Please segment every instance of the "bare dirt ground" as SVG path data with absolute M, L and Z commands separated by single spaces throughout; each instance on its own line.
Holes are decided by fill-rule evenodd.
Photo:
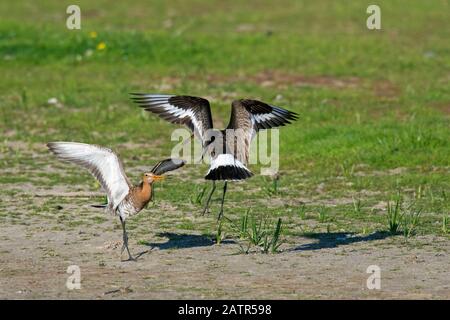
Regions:
M 120 234 L 117 221 L 111 219 L 100 226 L 80 226 L 67 230 L 54 230 L 52 223 L 41 223 L 1 225 L 0 297 L 10 299 L 39 299 L 43 298 L 84 299 L 132 299 L 223 298 L 250 299 L 349 298 L 450 299 L 448 241 L 432 236 L 414 238 L 413 245 L 400 245 L 382 234 L 374 234 L 366 236 L 350 236 L 342 234 L 318 235 L 315 239 L 305 238 L 289 238 L 281 253 L 273 255 L 259 254 L 237 254 L 238 246 L 230 240 L 216 246 L 210 238 L 192 233 L 156 233 L 148 226 L 150 245 L 138 245 L 130 232 L 132 253 L 140 256 L 137 262 L 120 262 Z M 381 290 L 370 290 L 365 286 L 368 275 L 365 270 L 371 265 L 378 265 L 381 270 Z M 81 271 L 81 290 L 67 290 L 66 282 L 69 276 L 66 272 L 68 265 L 78 265 Z
M 66 166 L 58 168 L 48 165 L 38 168 L 1 169 L 2 174 L 26 172 L 30 182 L 2 184 L 0 204 L 0 298 L 13 299 L 176 299 L 180 298 L 211 299 L 323 299 L 327 298 L 346 299 L 417 299 L 450 299 L 450 285 L 449 262 L 450 242 L 441 236 L 417 236 L 406 241 L 400 236 L 394 237 L 382 232 L 371 233 L 364 235 L 334 232 L 330 233 L 314 233 L 310 236 L 287 236 L 281 254 L 239 253 L 239 245 L 231 238 L 216 246 L 211 236 L 201 235 L 198 225 L 215 217 L 199 217 L 195 205 L 185 213 L 169 202 L 162 200 L 141 213 L 143 219 L 129 223 L 130 245 L 132 253 L 139 256 L 138 261 L 120 261 L 121 229 L 117 218 L 90 207 L 92 196 L 99 197 L 101 193 L 94 190 L 90 179 L 85 186 L 39 186 L 38 178 L 46 182 L 45 172 L 68 174 Z M 71 264 L 79 266 L 81 273 L 81 289 L 70 290 L 65 286 L 69 275 L 66 271 Z M 381 289 L 368 290 L 366 283 L 368 277 L 367 268 L 372 265 L 380 266 L 381 274 Z M 175 222 L 188 217 L 199 229 L 187 230 L 177 229 Z M 126 168 L 130 172 L 139 172 L 141 168 Z M 35 155 L 36 162 L 40 161 L 39 155 Z M 161 224 L 161 219 L 166 219 L 166 224 Z

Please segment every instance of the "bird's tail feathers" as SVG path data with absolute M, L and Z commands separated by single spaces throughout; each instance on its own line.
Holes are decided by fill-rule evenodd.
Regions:
M 236 159 L 230 154 L 220 154 L 215 158 L 211 160 L 211 165 L 209 170 L 205 178 L 207 180 L 243 180 L 251 177 L 253 174 L 243 163 Z

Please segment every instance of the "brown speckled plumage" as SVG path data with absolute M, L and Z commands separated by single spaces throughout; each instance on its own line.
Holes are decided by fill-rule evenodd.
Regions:
M 151 200 L 152 196 L 152 187 L 150 183 L 142 181 L 138 186 L 133 186 L 130 191 L 129 193 L 124 200 L 125 201 L 129 201 L 132 205 L 135 211 L 135 213 L 131 213 L 130 216 L 141 211 L 144 207 L 145 208 L 149 201 Z

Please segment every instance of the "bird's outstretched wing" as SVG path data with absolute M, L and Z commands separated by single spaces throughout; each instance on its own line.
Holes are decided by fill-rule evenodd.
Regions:
M 84 167 L 98 180 L 107 194 L 108 198 L 108 208 L 114 211 L 120 203 L 126 196 L 129 192 L 131 185 L 124 171 L 122 163 L 116 154 L 110 149 L 94 145 L 72 142 L 51 142 L 46 145 L 60 159 L 74 163 Z
M 212 128 L 213 124 L 209 101 L 200 97 L 168 95 L 158 95 L 139 93 L 131 93 L 131 99 L 141 107 L 148 111 L 152 112 L 158 115 L 162 118 L 170 122 L 177 124 L 185 124 L 204 144 L 206 137 L 206 131 Z
M 172 171 L 177 169 L 185 165 L 186 162 L 180 159 L 173 159 L 169 158 L 161 161 L 156 164 L 151 171 L 153 173 L 157 175 L 161 175 L 169 171 Z
M 242 99 L 234 101 L 233 100 L 231 116 L 228 128 L 238 129 L 239 128 L 246 129 L 250 127 L 257 131 L 263 129 L 268 129 L 285 125 L 297 120 L 299 114 L 256 100 Z
M 249 153 L 251 140 L 259 130 L 284 126 L 298 119 L 298 114 L 279 107 L 267 104 L 258 100 L 242 99 L 240 100 L 233 101 L 230 119 L 227 129 L 233 129 L 234 131 L 235 139 L 227 139 L 228 148 L 232 150 L 235 157 L 244 164 L 248 162 Z

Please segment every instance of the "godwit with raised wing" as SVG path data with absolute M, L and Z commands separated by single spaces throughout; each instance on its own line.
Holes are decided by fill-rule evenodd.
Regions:
M 149 172 L 142 175 L 142 181 L 137 185 L 132 185 L 125 172 L 120 158 L 110 149 L 99 146 L 74 142 L 51 142 L 46 145 L 56 156 L 62 160 L 71 162 L 86 168 L 100 183 L 107 195 L 108 203 L 104 206 L 109 213 L 119 216 L 122 225 L 123 233 L 123 243 L 121 255 L 126 248 L 128 255 L 128 260 L 135 260 L 130 253 L 128 246 L 128 235 L 126 229 L 126 219 L 140 212 L 148 203 L 152 197 L 152 186 L 153 182 L 164 179 L 163 173 L 174 170 L 182 166 L 186 163 L 180 160 L 168 159 L 161 161 Z
M 228 180 L 241 180 L 249 178 L 253 175 L 246 166 L 249 160 L 250 144 L 253 138 L 259 130 L 283 126 L 290 123 L 299 117 L 296 113 L 257 100 L 245 99 L 237 100 L 232 102 L 230 122 L 225 130 L 214 130 L 209 101 L 203 98 L 190 96 L 162 95 L 139 93 L 132 93 L 132 100 L 147 111 L 155 113 L 169 122 L 186 125 L 202 143 L 203 154 L 208 153 L 211 159 L 210 167 L 204 179 L 213 180 L 213 185 L 202 214 L 207 211 L 212 195 L 216 189 L 215 181 L 224 180 L 223 192 L 220 211 L 218 216 L 219 220 L 223 213 L 223 207 Z

